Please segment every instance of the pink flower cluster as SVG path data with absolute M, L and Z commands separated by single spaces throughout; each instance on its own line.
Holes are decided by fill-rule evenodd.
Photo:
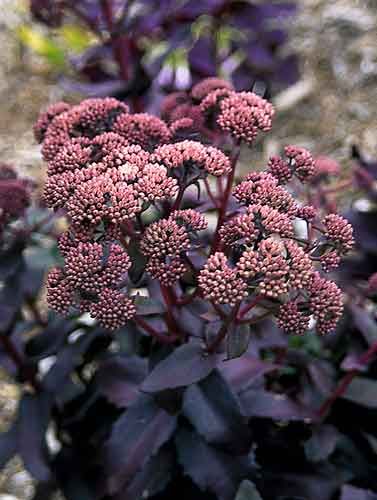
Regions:
M 0 163 L 0 232 L 2 231 L 7 223 L 22 216 L 30 201 L 30 184 L 27 180 L 18 178 L 17 173 L 11 165 Z
M 251 172 L 232 189 L 236 159 L 242 142 L 249 146 L 260 133 L 270 130 L 274 110 L 270 103 L 251 92 L 236 92 L 228 82 L 217 78 L 210 78 L 194 86 L 190 93 L 178 92 L 167 97 L 162 104 L 161 118 L 145 113 L 131 114 L 125 104 L 112 98 L 86 100 L 74 107 L 59 102 L 42 114 L 35 127 L 35 134 L 48 165 L 44 199 L 48 207 L 65 211 L 71 228 L 59 238 L 59 246 L 65 266 L 51 270 L 47 285 L 49 306 L 64 315 L 74 309 L 90 313 L 105 329 L 116 330 L 132 318 L 145 325 L 138 315 L 131 289 L 144 288 L 153 296 L 157 280 L 166 306 L 166 329 L 174 328 L 173 314 L 195 298 L 204 302 L 220 316 L 239 319 L 240 313 L 255 303 L 276 319 L 278 325 L 290 333 L 302 334 L 315 319 L 319 334 L 333 330 L 342 312 L 342 295 L 336 284 L 322 277 L 320 271 L 329 271 L 337 266 L 342 256 L 351 250 L 353 243 L 352 229 L 346 220 L 333 213 L 322 220 L 314 207 L 301 204 L 283 185 L 294 178 L 300 182 L 309 181 L 315 174 L 315 162 L 307 149 L 287 145 L 284 157 L 272 157 L 265 171 Z M 217 211 L 217 225 L 208 224 L 210 211 Z M 306 237 L 297 231 L 298 222 L 307 229 Z

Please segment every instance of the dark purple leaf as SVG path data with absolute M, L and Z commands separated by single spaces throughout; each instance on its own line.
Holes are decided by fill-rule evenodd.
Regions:
M 246 416 L 252 417 L 271 418 L 275 420 L 311 420 L 315 421 L 317 418 L 316 413 L 303 405 L 288 398 L 286 395 L 273 393 L 262 390 L 249 390 L 242 393 L 240 397 L 241 401 L 241 405 Z
M 368 366 L 364 364 L 361 363 L 359 359 L 359 355 L 353 353 L 348 355 L 343 359 L 343 360 L 340 367 L 343 371 L 352 371 L 367 372 L 368 368 Z
M 110 437 L 105 446 L 106 466 L 108 473 L 108 488 L 110 493 L 115 493 L 126 484 L 131 482 L 148 461 L 160 448 L 165 442 L 169 440 L 176 427 L 176 418 L 157 406 L 151 397 L 142 394 L 129 409 L 114 424 Z
M 97 373 L 96 378 L 99 390 L 108 400 L 117 406 L 122 407 L 130 406 L 139 395 L 139 386 L 144 379 L 147 373 L 147 361 L 137 356 L 127 357 L 122 357 L 118 356 L 106 360 L 101 365 Z
M 248 43 L 245 47 L 245 51 L 247 55 L 248 62 L 259 71 L 262 70 L 269 70 L 274 64 L 274 58 L 272 53 L 270 49 L 260 41 L 256 40 Z
M 61 80 L 61 85 L 63 89 L 67 92 L 71 92 L 78 93 L 85 95 L 89 97 L 104 97 L 109 95 L 113 95 L 118 93 L 125 89 L 125 82 L 117 79 L 104 81 L 105 82 L 92 83 L 88 83 L 76 81 L 63 77 Z
M 67 336 L 74 326 L 75 322 L 57 317 L 50 321 L 43 332 L 32 337 L 25 345 L 25 354 L 34 361 L 37 361 L 49 356 L 56 354 L 65 343 Z
M 62 388 L 61 387 L 66 381 L 75 367 L 81 363 L 84 355 L 94 341 L 100 338 L 104 333 L 100 330 L 94 330 L 88 334 L 84 334 L 77 340 L 73 343 L 69 344 L 63 349 L 61 349 L 54 364 L 46 374 L 43 380 L 43 384 L 45 389 L 50 392 L 54 393 Z
M 50 471 L 48 454 L 45 439 L 45 435 L 47 430 L 52 404 L 52 400 L 49 395 L 43 393 L 39 395 L 24 394 L 20 402 L 19 409 L 19 451 L 25 467 L 33 476 L 40 481 L 48 481 L 51 475 Z
M 314 429 L 311 437 L 305 444 L 305 453 L 309 461 L 314 462 L 319 462 L 327 460 L 330 455 L 332 454 L 335 449 L 337 442 L 339 438 L 339 434 L 336 428 L 331 425 L 320 425 Z
M 377 500 L 377 494 L 372 492 L 373 491 L 358 488 L 353 486 L 347 485 L 346 485 L 342 487 L 340 500 Z
M 268 2 L 266 1 L 260 5 L 260 15 L 267 17 L 279 18 L 280 17 L 290 17 L 294 15 L 297 9 L 296 3 L 290 2 L 276 2 L 272 1 Z
M 277 369 L 279 367 L 271 363 L 263 361 L 249 354 L 244 354 L 242 357 L 219 365 L 222 374 L 231 386 L 236 392 L 247 389 L 255 380 L 261 377 L 265 374 Z
M 244 480 L 241 484 L 236 495 L 235 500 L 263 500 L 256 488 L 256 486 L 252 482 L 248 480 Z
M 346 212 L 345 216 L 352 225 L 354 229 L 354 233 L 355 239 L 359 247 L 363 250 L 372 254 L 376 254 L 377 250 L 377 233 L 375 229 L 376 221 L 376 213 L 372 211 L 370 212 L 360 212 L 355 210 L 351 210 Z
M 0 434 L 0 469 L 3 469 L 9 460 L 17 453 L 18 447 L 18 433 L 19 431 L 17 421 L 7 431 Z
M 353 321 L 355 325 L 368 343 L 370 345 L 377 341 L 377 323 L 370 313 L 360 307 L 352 303 L 348 305 L 348 308 L 351 313 Z
M 245 61 L 244 63 L 240 64 L 232 74 L 232 81 L 236 90 L 240 91 L 243 90 L 250 90 L 253 86 L 257 78 L 253 71 Z
M 208 442 L 216 444 L 227 444 L 233 449 L 244 451 L 249 448 L 251 435 L 245 419 L 241 414 L 240 405 L 238 399 L 218 371 L 215 371 L 204 380 L 187 388 L 184 394 L 182 412 L 195 428 Z
M 206 36 L 202 36 L 196 41 L 189 52 L 188 57 L 190 67 L 193 72 L 198 74 L 202 77 L 206 77 L 216 75 L 216 70 L 215 59 L 214 54 L 216 50 L 214 39 Z
M 147 297 L 140 296 L 136 295 L 135 299 L 135 303 L 137 307 L 137 311 L 138 315 L 145 316 L 161 314 L 165 311 L 165 307 L 160 301 Z
M 342 397 L 345 399 L 357 404 L 370 408 L 377 409 L 377 381 L 364 377 L 355 377 L 350 384 L 345 392 Z
M 176 437 L 176 442 L 178 454 L 178 459 L 184 470 L 185 474 L 189 476 L 202 491 L 210 491 L 216 494 L 219 500 L 230 500 L 234 498 L 238 486 L 241 480 L 246 477 L 248 471 L 244 460 L 238 457 L 229 455 L 210 446 L 195 433 L 185 430 L 181 430 Z
M 181 387 L 188 386 L 199 381 L 208 376 L 211 371 L 215 368 L 218 356 L 205 354 L 201 345 L 197 343 L 188 343 L 178 348 L 170 355 L 158 364 L 152 371 L 141 386 L 142 390 L 148 392 L 154 392 Z
M 251 331 L 249 325 L 243 324 L 245 325 L 237 325 L 231 329 L 227 337 L 227 360 L 231 360 L 239 357 L 247 351 L 251 337 Z
M 127 488 L 126 493 L 122 492 L 114 497 L 114 500 L 124 500 L 125 497 L 134 500 L 138 500 L 144 498 L 147 492 L 149 498 L 164 490 L 171 478 L 171 472 L 175 464 L 175 458 L 172 453 L 165 450 L 160 450 L 158 454 L 151 458 L 141 471 L 136 475 L 134 479 Z
M 307 370 L 310 376 L 312 383 L 317 389 L 322 396 L 328 396 L 333 389 L 334 385 L 335 371 L 333 366 L 329 363 L 323 360 L 313 359 L 307 366 Z
M 299 68 L 298 59 L 295 54 L 291 54 L 277 62 L 273 77 L 271 78 L 275 81 L 287 86 L 292 85 L 298 81 L 299 77 Z

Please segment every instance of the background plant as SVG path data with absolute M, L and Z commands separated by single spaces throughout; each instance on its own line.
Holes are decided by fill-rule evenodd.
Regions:
M 59 66 L 64 65 L 67 57 L 80 81 L 64 81 L 66 88 L 91 95 L 115 95 L 122 98 L 129 98 L 136 110 L 140 110 L 155 100 L 162 89 L 169 91 L 186 89 L 204 77 L 220 75 L 228 75 L 238 89 L 251 89 L 255 83 L 272 91 L 293 83 L 298 79 L 297 58 L 286 48 L 287 34 L 284 22 L 295 14 L 296 6 L 293 2 L 254 2 L 225 0 L 196 2 L 154 1 L 127 1 L 99 0 L 94 2 L 62 0 L 31 0 L 30 7 L 34 19 L 48 26 L 50 32 L 46 37 L 31 27 L 24 26 L 20 32 L 21 38 L 26 44 Z M 51 38 L 51 32 L 58 35 L 55 40 Z

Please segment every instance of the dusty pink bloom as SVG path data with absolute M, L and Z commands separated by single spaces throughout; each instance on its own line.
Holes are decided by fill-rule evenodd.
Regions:
M 168 170 L 162 165 L 154 163 L 148 163 L 143 169 L 140 177 L 133 187 L 134 187 L 135 191 L 142 201 L 156 201 L 169 199 L 173 198 L 177 195 L 179 187 L 176 179 L 168 176 Z
M 67 212 L 70 217 L 73 224 L 78 225 L 82 223 L 86 223 L 92 225 L 97 225 L 104 219 L 109 223 L 118 225 L 123 223 L 134 217 L 140 210 L 140 203 L 133 188 L 125 183 L 120 182 L 116 183 L 112 182 L 110 178 L 105 176 L 101 176 L 78 186 L 74 195 L 69 200 L 67 204 Z
M 181 118 L 174 121 L 170 126 L 170 130 L 172 137 L 173 142 L 178 142 L 183 137 L 189 136 L 195 133 L 197 129 L 195 122 L 192 118 L 186 117 L 188 118 Z
M 167 257 L 163 260 L 156 256 L 149 259 L 146 267 L 146 271 L 151 275 L 153 279 L 159 280 L 161 284 L 167 286 L 172 286 L 176 281 L 180 279 L 187 270 L 186 264 L 178 257 Z
M 187 231 L 194 231 L 194 232 L 203 230 L 207 228 L 208 223 L 204 215 L 193 209 L 187 209 L 183 210 L 179 210 L 172 212 L 169 218 L 174 221 L 179 225 L 181 225 L 185 227 Z
M 217 252 L 208 258 L 207 262 L 204 267 L 200 272 L 198 278 L 198 283 L 204 298 L 216 304 L 228 304 L 233 306 L 244 299 L 247 295 L 247 285 L 238 275 L 236 269 L 231 268 L 228 264 L 225 254 L 221 252 Z
M 116 120 L 119 116 L 129 114 L 129 107 L 124 103 L 114 98 L 107 97 L 105 98 L 89 98 L 84 100 L 76 106 L 73 106 L 69 112 L 70 117 L 69 132 L 70 136 L 83 136 L 92 138 L 105 132 L 111 131 Z
M 306 220 L 310 222 L 311 221 L 317 216 L 317 209 L 314 207 L 310 205 L 304 205 L 306 206 L 298 207 L 295 215 L 299 218 Z
M 279 311 L 277 317 L 277 323 L 279 328 L 283 329 L 286 333 L 296 335 L 302 335 L 308 330 L 309 324 L 309 317 L 299 310 L 298 301 L 292 300 L 280 306 Z
M 211 92 L 201 101 L 200 106 L 200 110 L 204 117 L 208 125 L 214 126 L 217 118 L 220 111 L 220 104 L 223 99 L 227 98 L 236 94 L 234 91 L 226 88 L 221 88 Z
M 275 233 L 282 237 L 289 238 L 294 235 L 293 225 L 289 216 L 280 212 L 275 209 L 265 205 L 256 204 L 247 206 L 246 213 L 254 218 L 255 224 L 258 230 L 265 236 Z
M 339 215 L 335 214 L 329 214 L 324 218 L 322 222 L 325 227 L 325 235 L 328 240 L 341 252 L 346 253 L 352 249 L 354 245 L 353 229 L 351 224 L 346 219 Z
M 267 205 L 291 216 L 296 214 L 297 206 L 293 197 L 282 186 L 278 186 L 278 180 L 269 173 L 261 172 L 252 172 L 245 179 L 233 189 L 233 195 L 239 202 L 246 205 L 255 204 Z
M 151 257 L 175 256 L 179 256 L 181 252 L 187 251 L 190 246 L 190 240 L 186 228 L 177 224 L 174 220 L 168 219 L 162 219 L 149 225 L 145 231 L 140 242 L 140 248 L 144 255 Z
M 223 79 L 216 77 L 210 77 L 201 81 L 194 86 L 191 91 L 191 95 L 194 100 L 200 101 L 206 97 L 210 93 L 216 90 L 220 89 L 224 89 L 233 90 L 233 87 L 231 83 Z
M 170 123 L 180 120 L 184 118 L 188 118 L 192 119 L 196 126 L 196 129 L 200 129 L 203 125 L 204 122 L 202 113 L 199 106 L 190 103 L 186 103 L 178 106 L 171 112 L 170 119 Z
M 44 160 L 49 161 L 53 160 L 60 149 L 70 138 L 69 131 L 69 112 L 63 112 L 63 113 L 55 117 L 46 131 L 43 141 L 41 150 Z
M 72 287 L 88 293 L 98 293 L 105 287 L 115 287 L 119 284 L 131 265 L 129 257 L 123 248 L 117 244 L 113 243 L 105 247 L 98 243 L 89 243 L 79 243 L 74 247 L 70 249 L 65 258 L 65 271 L 68 281 Z
M 220 232 L 221 241 L 225 246 L 248 245 L 252 244 L 257 239 L 259 232 L 254 223 L 255 219 L 253 214 L 246 213 L 246 214 L 237 215 L 231 219 L 221 227 Z
M 342 315 L 343 307 L 342 293 L 341 291 L 334 282 L 324 279 L 317 273 L 313 274 L 313 275 L 308 288 L 309 296 L 309 309 L 317 321 L 316 326 L 318 333 L 323 334 L 331 332 L 335 328 L 337 323 Z
M 131 145 L 128 145 L 115 149 L 108 154 L 105 159 L 104 162 L 107 168 L 114 168 L 119 167 L 125 164 L 130 164 L 135 165 L 141 169 L 149 162 L 150 157 L 150 153 L 146 151 L 139 145 L 135 144 Z
M 247 249 L 242 254 L 237 263 L 237 269 L 238 275 L 248 282 L 250 286 L 252 282 L 260 272 L 261 268 L 261 257 L 257 250 Z M 256 287 L 256 282 L 254 284 Z
M 78 139 L 73 139 L 66 142 L 59 150 L 54 158 L 48 162 L 48 175 L 60 174 L 67 171 L 72 171 L 86 167 L 91 162 L 92 154 L 92 149 L 89 144 L 86 144 L 82 141 Z
M 54 118 L 62 113 L 68 111 L 70 108 L 70 104 L 63 102 L 57 102 L 50 105 L 45 111 L 41 112 L 33 128 L 34 136 L 37 142 L 40 143 L 43 141 L 46 131 Z
M 314 271 L 313 265 L 311 260 L 307 253 L 295 241 L 287 240 L 284 242 L 287 254 L 287 261 L 289 264 L 289 273 L 288 277 L 290 288 L 297 289 L 301 289 L 307 287 L 313 275 Z
M 238 92 L 224 99 L 220 103 L 220 113 L 218 117 L 217 122 L 222 130 L 229 133 L 237 139 L 251 144 L 254 140 L 260 131 L 270 131 L 274 112 L 273 106 L 266 100 L 251 92 Z
M 168 168 L 182 168 L 186 170 L 192 169 L 196 167 L 202 169 L 215 176 L 220 176 L 229 172 L 231 168 L 230 162 L 227 156 L 221 151 L 214 147 L 206 146 L 196 141 L 185 140 L 174 144 L 168 144 L 158 147 L 152 157 L 154 161 L 164 164 Z
M 62 269 L 58 268 L 52 268 L 49 272 L 46 285 L 47 291 L 47 302 L 50 308 L 63 315 L 67 314 L 74 301 L 74 290 L 65 275 Z
M 6 222 L 10 219 L 18 218 L 24 213 L 30 202 L 30 191 L 28 183 L 24 180 L 10 178 L 12 179 L 0 179 L 0 223 L 2 224 Z
M 295 176 L 302 182 L 311 180 L 315 173 L 315 163 L 312 156 L 310 152 L 304 148 L 292 145 L 285 146 L 285 156 L 289 159 L 291 163 L 291 167 L 293 171 Z
M 338 253 L 334 250 L 327 252 L 320 257 L 320 261 L 322 268 L 324 272 L 330 272 L 338 267 L 341 261 L 341 259 Z
M 136 313 L 136 308 L 131 298 L 119 291 L 107 288 L 106 288 L 101 293 L 98 301 L 91 304 L 90 309 L 90 313 L 93 318 L 97 319 L 100 325 L 109 330 L 113 331 L 118 329 L 125 325 L 127 321 L 133 318 Z
M 119 149 L 128 145 L 126 138 L 114 132 L 110 131 L 96 136 L 90 140 L 91 150 L 92 148 L 91 160 L 97 162 L 102 161 L 110 155 L 112 155 L 114 151 L 118 151 Z
M 168 122 L 171 122 L 171 113 L 179 106 L 190 102 L 190 99 L 187 93 L 183 92 L 175 92 L 166 96 L 163 100 L 160 107 L 160 111 L 162 119 Z
M 280 184 L 284 184 L 288 182 L 292 179 L 292 172 L 290 166 L 284 159 L 279 156 L 271 156 L 268 163 L 267 171 L 272 175 L 278 180 Z
M 74 172 L 66 172 L 62 174 L 56 174 L 49 177 L 44 187 L 43 196 L 43 200 L 47 207 L 56 209 L 64 207 L 68 200 L 73 194 L 75 190 L 76 186 L 75 180 L 76 180 Z
M 166 143 L 169 141 L 171 135 L 168 126 L 160 119 L 152 115 L 145 113 L 141 113 L 137 114 L 123 115 L 114 123 L 113 131 L 118 133 L 126 138 L 129 143 L 138 144 L 146 150 L 150 151 L 159 145 Z
M 288 292 L 291 287 L 288 277 L 290 272 L 290 267 L 288 262 L 280 252 L 276 252 L 276 250 L 271 251 L 268 249 L 265 251 L 259 251 L 260 267 L 260 272 L 262 276 L 259 281 L 258 286 L 258 293 L 270 298 L 276 298 Z

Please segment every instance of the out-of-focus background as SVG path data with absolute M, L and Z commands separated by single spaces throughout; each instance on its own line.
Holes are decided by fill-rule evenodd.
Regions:
M 315 154 L 326 154 L 339 161 L 345 170 L 350 164 L 350 150 L 352 145 L 358 145 L 365 155 L 377 156 L 377 0 L 298 0 L 299 11 L 290 28 L 290 45 L 300 58 L 300 79 L 296 84 L 273 97 L 277 112 L 273 132 L 264 144 L 264 157 L 288 143 L 298 143 L 307 147 Z M 20 37 L 26 37 L 24 29 L 30 22 L 26 0 L 0 0 L 0 161 L 14 163 L 20 171 L 42 182 L 44 171 L 38 146 L 33 138 L 32 127 L 41 107 L 60 99 L 78 100 L 80 96 L 66 95 L 58 83 L 58 76 L 45 59 L 21 44 Z M 30 499 L 33 494 L 33 485 L 28 475 L 17 460 L 13 460 L 0 475 L 0 500 Z M 16 386 L 10 383 L 4 375 L 0 375 L 0 431 L 6 428 L 16 409 L 18 395 Z

